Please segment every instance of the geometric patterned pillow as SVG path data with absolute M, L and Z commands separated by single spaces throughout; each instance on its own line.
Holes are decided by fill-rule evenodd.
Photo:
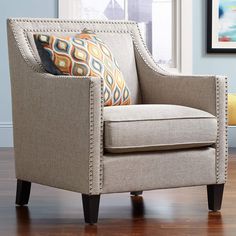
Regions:
M 75 36 L 58 36 L 39 34 L 34 35 L 35 42 L 43 65 L 46 71 L 53 74 L 58 75 L 93 76 L 97 76 L 104 79 L 104 106 L 124 105 L 128 105 L 131 103 L 130 92 L 123 77 L 123 75 L 111 51 L 107 45 L 92 32 L 86 29 Z

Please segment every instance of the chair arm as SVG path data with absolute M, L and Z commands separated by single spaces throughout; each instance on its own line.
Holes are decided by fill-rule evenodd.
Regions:
M 155 68 L 143 61 L 142 62 L 139 56 L 137 64 L 143 103 L 150 104 L 171 104 L 187 106 L 203 110 L 209 112 L 217 117 L 217 125 L 218 127 L 216 145 L 216 183 L 225 183 L 227 176 L 228 147 L 227 138 L 227 78 L 222 76 L 211 76 L 175 75 L 160 73 L 159 68 Z
M 226 98 L 226 92 L 227 82 L 225 77 L 218 76 L 214 76 L 174 75 L 163 69 L 157 65 L 151 57 L 142 46 L 138 47 L 135 43 L 135 52 L 137 69 L 139 80 L 142 99 L 142 103 L 156 103 L 171 104 L 182 105 L 200 109 L 211 113 L 216 116 L 216 100 L 217 92 L 219 96 L 219 100 L 224 102 Z
M 18 73 L 19 77 L 12 76 L 13 113 L 14 133 L 14 140 L 16 160 L 16 174 L 17 178 L 69 190 L 80 192 L 87 194 L 100 194 L 101 182 L 102 126 L 102 111 L 103 107 L 102 90 L 102 79 L 91 77 L 84 78 L 69 76 L 56 76 L 49 74 L 25 70 L 25 74 Z
M 56 76 L 45 73 L 39 59 L 33 52 L 28 42 L 24 36 L 24 30 L 13 20 L 8 20 L 8 39 L 9 59 L 12 93 L 13 115 L 14 144 L 16 164 L 16 177 L 20 179 L 60 188 L 88 194 L 100 194 L 102 185 L 102 167 L 101 158 L 103 150 L 102 148 L 103 106 L 103 85 L 101 79 L 93 77 L 84 78 L 71 76 Z
M 173 75 L 162 75 L 150 69 L 144 73 L 139 75 L 140 80 L 141 88 L 142 99 L 143 103 L 153 104 L 157 103 L 168 104 L 173 104 L 187 106 L 203 110 L 208 112 L 216 116 L 216 108 L 217 96 L 221 96 L 218 98 L 221 100 L 225 100 L 226 96 L 225 89 L 226 91 L 226 78 L 221 76 L 215 76 Z

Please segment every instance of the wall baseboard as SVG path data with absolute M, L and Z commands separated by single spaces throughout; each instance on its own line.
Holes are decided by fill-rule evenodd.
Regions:
M 0 128 L 12 128 L 13 126 L 12 122 L 0 122 Z
M 13 147 L 13 124 L 10 122 L 0 122 L 0 147 Z M 229 147 L 236 148 L 236 126 L 232 126 L 228 127 L 228 137 Z
M 0 122 L 0 147 L 13 147 L 13 126 L 12 122 Z

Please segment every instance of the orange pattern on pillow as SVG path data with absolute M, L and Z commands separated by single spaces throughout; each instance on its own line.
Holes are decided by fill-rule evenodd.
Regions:
M 84 29 L 80 34 L 72 37 L 67 37 L 39 34 L 34 35 L 35 41 L 43 64 L 48 72 L 55 74 L 61 74 L 79 76 L 91 76 L 102 77 L 104 81 L 104 106 L 125 105 L 131 104 L 130 91 L 123 77 L 123 75 L 112 53 L 108 46 L 92 32 Z M 51 61 L 50 63 L 46 63 L 43 59 L 45 59 L 45 54 Z

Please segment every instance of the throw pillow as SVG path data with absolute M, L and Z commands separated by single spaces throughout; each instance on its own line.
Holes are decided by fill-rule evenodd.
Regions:
M 102 77 L 104 81 L 104 106 L 124 105 L 128 105 L 131 103 L 130 92 L 128 87 L 123 77 L 123 75 L 110 49 L 102 40 L 98 38 L 96 34 L 86 29 L 79 34 L 74 36 L 59 36 L 40 34 L 35 34 L 34 37 L 37 48 L 44 67 L 47 72 L 57 75 L 65 74 L 63 75 L 86 76 L 95 76 Z

